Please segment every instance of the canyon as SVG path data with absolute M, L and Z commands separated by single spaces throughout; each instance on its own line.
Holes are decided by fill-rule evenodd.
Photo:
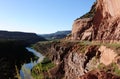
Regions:
M 0 31 L 0 78 L 3 79 L 20 79 L 19 73 L 22 65 L 25 63 L 27 63 L 31 62 L 31 58 L 33 61 L 37 59 L 37 57 L 29 51 L 26 48 L 26 47 L 31 45 L 32 44 L 37 42 L 40 41 L 45 40 L 43 41 L 47 40 L 45 39 L 42 37 L 41 37 L 34 33 L 17 32 L 16 32 Z
M 120 79 L 120 33 L 120 4 L 119 6 L 120 2 L 119 0 L 97 0 L 93 5 L 90 11 L 81 17 L 76 19 L 73 24 L 72 32 L 65 38 L 57 41 L 41 42 L 36 43 L 34 46 L 35 49 L 47 57 L 56 64 L 56 66 L 49 70 L 50 76 L 48 75 L 51 79 L 97 79 Z
M 25 48 L 28 46 L 30 46 L 35 50 L 45 56 L 45 57 L 42 62 L 36 63 L 33 68 L 29 70 L 30 73 L 28 77 L 33 76 L 30 78 L 41 79 L 120 79 L 120 0 L 96 0 L 96 1 L 91 8 L 91 10 L 87 13 L 79 18 L 75 19 L 72 27 L 72 31 L 59 31 L 55 33 L 51 34 L 43 34 L 43 37 L 34 33 L 12 32 L 4 31 L 0 31 L 0 52 L 1 50 L 0 57 L 0 78 L 5 79 L 19 79 L 19 74 L 21 67 L 23 64 L 32 62 L 31 58 L 33 61 L 37 59 L 32 53 Z M 46 37 L 49 41 L 45 40 Z M 40 61 L 43 59 L 39 60 Z
M 40 42 L 36 44 L 35 44 L 34 48 L 38 51 L 40 52 L 47 57 L 57 65 L 53 68 L 49 70 L 49 71 L 52 76 L 52 78 L 50 75 L 50 78 L 55 79 L 55 78 L 62 79 L 92 79 L 94 78 L 91 77 L 95 76 L 95 78 L 94 79 L 105 79 L 108 77 L 109 77 L 108 79 L 111 79 L 111 77 L 113 77 L 112 79 L 120 79 L 119 74 L 120 71 L 118 67 L 120 66 L 119 61 L 119 56 L 120 46 L 118 43 L 118 47 L 111 44 L 104 44 L 88 42 L 68 41 L 58 41 L 56 42 L 46 42 L 42 43 Z M 93 76 L 88 76 L 91 75 Z

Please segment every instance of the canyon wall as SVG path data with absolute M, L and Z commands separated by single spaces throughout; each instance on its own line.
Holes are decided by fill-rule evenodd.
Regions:
M 54 41 L 48 42 L 38 43 L 35 45 L 35 49 L 51 59 L 56 65 L 56 67 L 50 70 L 49 70 L 51 74 L 52 79 L 56 78 L 61 79 L 120 79 L 119 74 L 120 76 L 120 43 L 119 45 L 120 37 L 120 0 L 97 0 L 94 4 L 89 12 L 81 17 L 76 19 L 73 24 L 72 32 L 70 36 L 65 39 L 71 39 L 69 40 L 63 40 L 52 42 Z M 113 42 L 111 43 L 106 43 L 106 41 L 109 42 Z M 88 41 L 82 41 L 84 40 L 90 40 Z M 114 42 L 118 42 L 118 44 L 116 43 L 112 43 Z M 88 42 L 91 41 L 93 42 Z M 101 42 L 96 42 L 99 41 Z
M 120 7 L 120 1 L 118 0 L 97 0 L 95 4 L 93 5 L 95 6 L 91 8 L 96 10 L 94 10 L 94 15 L 93 17 L 83 18 L 78 19 L 74 21 L 72 32 L 72 36 L 71 39 L 76 40 L 94 40 L 107 41 L 112 42 L 119 41 L 120 39 L 120 9 L 119 11 Z M 90 20 L 85 20 L 87 19 L 92 19 Z M 89 15 L 91 15 L 90 13 Z
M 109 77 L 109 75 L 114 76 L 112 77 L 116 77 L 112 79 L 120 78 L 117 76 L 112 74 L 116 74 L 115 70 L 114 72 L 114 67 L 120 66 L 119 62 L 120 56 L 119 58 L 119 53 L 114 49 L 108 48 L 108 47 L 103 45 L 99 46 L 99 44 L 94 45 L 94 43 L 88 44 L 90 43 L 77 42 L 59 41 L 60 42 L 38 43 L 36 44 L 34 48 L 38 51 L 42 53 L 44 55 L 51 59 L 56 65 L 57 66 L 48 71 L 50 72 L 53 79 L 55 78 L 62 79 L 92 79 L 92 76 L 88 76 L 84 74 L 87 74 L 85 73 L 94 72 L 89 74 L 96 76 L 94 77 L 97 77 L 94 79 L 103 79 Z M 115 63 L 115 66 L 111 66 L 112 63 Z M 102 77 L 99 75 L 96 74 L 98 73 L 104 76 Z M 117 51 L 120 51 L 120 49 L 117 49 Z M 109 73 L 107 72 L 109 69 Z M 114 48 L 113 46 L 112 48 Z M 104 71 L 104 75 L 103 73 Z M 119 72 L 119 69 L 118 70 Z

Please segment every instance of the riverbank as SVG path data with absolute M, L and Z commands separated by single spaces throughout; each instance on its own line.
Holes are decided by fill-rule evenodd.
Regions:
M 50 70 L 51 69 L 54 67 L 55 67 L 55 65 L 49 58 L 45 57 L 42 61 L 34 66 L 31 71 L 32 75 L 35 79 L 49 79 L 51 77 Z
M 25 48 L 30 52 L 31 55 L 31 53 L 37 57 L 37 60 L 31 60 L 31 62 L 25 63 L 22 65 L 20 72 L 21 79 L 33 79 L 31 72 L 31 69 L 36 65 L 41 62 L 44 58 L 44 56 L 32 48 L 28 47 Z
M 4 40 L 0 41 L 0 78 L 3 79 L 15 79 L 19 76 L 18 74 L 22 64 L 26 62 L 26 63 L 31 61 L 31 57 L 34 61 L 35 57 L 32 53 L 30 53 L 25 49 L 26 43 L 24 41 L 14 40 Z

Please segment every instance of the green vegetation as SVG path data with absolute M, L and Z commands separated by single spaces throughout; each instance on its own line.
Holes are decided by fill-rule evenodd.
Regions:
M 104 70 L 105 65 L 101 63 L 98 65 L 98 69 L 102 70 L 103 68 Z
M 32 76 L 36 79 L 43 79 L 45 74 L 46 76 L 44 77 L 48 76 L 46 77 L 50 77 L 50 72 L 48 71 L 56 65 L 52 62 L 50 62 L 52 61 L 47 58 L 44 58 L 42 62 L 38 64 L 34 67 L 33 66 L 32 72 Z
M 113 72 L 117 75 L 120 76 L 120 70 L 117 65 L 118 64 L 112 63 L 111 66 L 113 68 Z
M 91 41 L 80 41 L 80 40 L 52 40 L 52 41 L 42 41 L 42 42 L 39 42 L 37 43 L 32 47 L 38 51 L 47 56 L 47 53 L 44 52 L 48 52 L 46 51 L 46 46 L 47 48 L 50 48 L 52 44 L 58 44 L 61 43 L 61 44 L 67 44 L 68 43 L 68 44 L 79 44 L 80 45 L 80 49 L 79 50 L 81 51 L 81 54 L 82 52 L 85 52 L 86 49 L 87 48 L 87 46 L 98 46 L 98 48 L 103 45 L 103 46 L 106 46 L 107 48 L 112 48 L 113 50 L 117 50 L 120 49 L 120 44 L 117 43 L 103 43 L 98 41 L 92 41 L 92 42 Z M 39 49 L 39 48 L 41 48 Z M 40 50 L 41 49 L 41 50 Z
M 21 79 L 19 72 L 19 70 L 17 66 L 18 65 L 15 65 L 16 73 L 15 78 L 20 79 Z
M 42 41 L 38 42 L 41 44 L 48 44 L 54 42 L 60 42 L 60 39 L 55 39 L 53 40 L 46 41 Z
M 91 10 L 82 16 L 76 19 L 77 20 L 85 18 L 89 18 L 94 17 L 95 13 L 95 11 L 96 1 L 93 6 L 92 5 Z
M 120 44 L 116 43 L 106 43 L 96 42 L 92 41 L 94 42 L 88 41 L 79 41 L 80 45 L 95 45 L 99 46 L 103 45 L 109 48 L 113 48 L 118 49 L 120 48 Z
M 64 48 L 64 47 L 71 48 L 73 48 L 71 49 L 78 53 L 85 53 L 87 48 L 89 50 L 88 48 L 90 47 L 93 48 L 91 47 L 96 47 L 95 52 L 98 48 L 99 49 L 100 46 L 106 46 L 108 48 L 112 48 L 114 51 L 114 49 L 118 49 L 120 48 L 120 44 L 116 43 L 102 43 L 98 41 L 94 41 L 90 42 L 92 41 L 88 41 L 72 40 L 59 40 L 57 41 L 50 41 L 40 42 L 34 45 L 35 46 L 35 50 L 36 49 L 40 52 L 41 50 L 42 54 L 43 54 L 48 57 L 50 57 L 48 58 L 52 57 L 52 55 L 49 51 L 49 49 L 54 48 L 58 49 L 56 48 L 59 47 L 57 48 L 61 47 L 60 46 Z M 37 70 L 36 68 L 36 71 L 34 71 L 35 69 L 34 67 L 33 72 L 34 70 L 33 74 L 35 79 L 36 77 L 41 76 L 39 74 L 43 75 L 44 78 L 45 72 L 49 73 L 49 65 L 51 69 L 53 66 L 51 66 L 51 63 L 47 65 L 46 63 L 49 63 L 45 61 L 48 61 L 48 59 L 42 60 L 44 61 L 44 63 L 41 63 L 36 66 Z M 117 66 L 116 64 L 116 66 L 112 65 L 110 67 L 103 65 L 105 64 L 100 64 L 98 65 L 98 69 L 103 70 L 107 72 L 111 72 L 115 74 L 120 75 L 120 71 Z M 93 67 L 94 70 L 96 67 L 96 63 L 98 64 L 97 62 L 99 62 L 99 58 L 100 56 L 99 51 L 93 60 L 92 58 L 93 65 L 94 63 L 95 67 L 95 68 Z M 60 50 L 59 48 L 58 50 L 58 51 Z M 67 51 L 69 51 L 68 49 Z
M 112 63 L 108 66 L 103 65 L 105 64 L 100 63 L 98 66 L 98 69 L 103 70 L 107 72 L 109 72 L 117 75 L 120 76 L 120 70 L 117 65 L 116 63 Z
M 91 45 L 100 45 L 98 43 L 94 43 L 90 41 L 79 41 L 80 46 L 81 45 L 86 45 L 84 46 Z
M 112 48 L 119 49 L 120 48 L 120 44 L 116 43 L 106 43 L 105 46 L 109 47 L 107 48 Z

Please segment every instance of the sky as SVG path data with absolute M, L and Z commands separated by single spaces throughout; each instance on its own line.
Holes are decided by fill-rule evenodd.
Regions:
M 16 31 L 29 32 L 33 32 L 39 34 L 44 34 L 53 33 L 57 31 L 67 30 L 71 30 L 72 29 L 72 25 L 75 19 L 81 16 L 89 11 L 92 5 L 95 1 L 96 0 L 0 0 L 0 30 Z

